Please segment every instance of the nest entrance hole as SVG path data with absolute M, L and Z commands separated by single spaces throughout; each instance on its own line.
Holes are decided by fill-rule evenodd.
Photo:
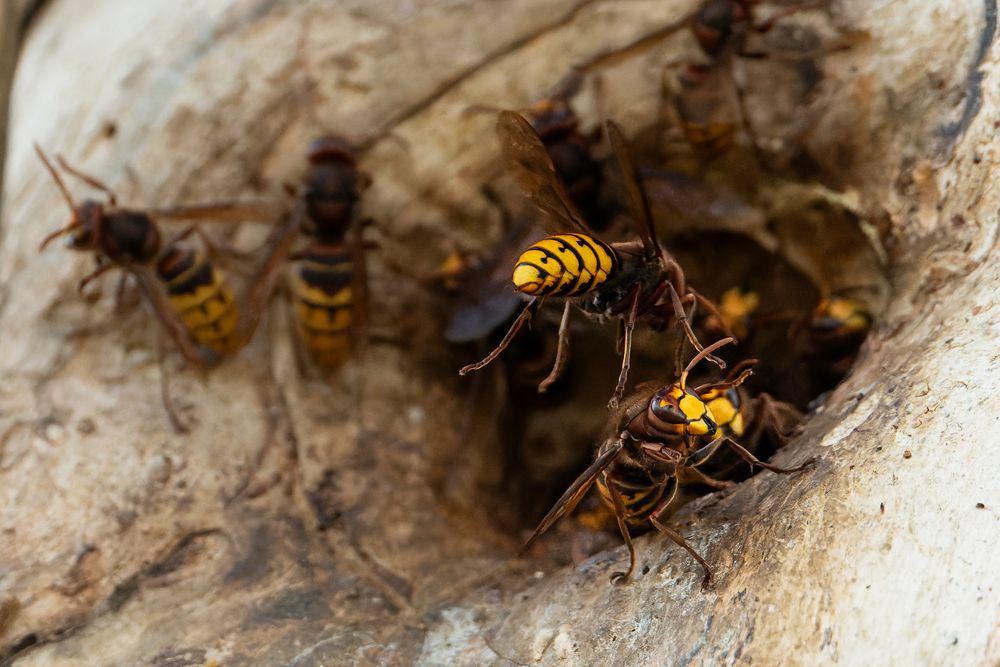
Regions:
M 768 194 L 745 204 L 758 212 L 756 227 L 746 231 L 727 225 L 687 225 L 675 233 L 660 229 L 665 247 L 680 261 L 690 285 L 719 305 L 733 289 L 752 296 L 757 303 L 744 322 L 746 329 L 738 346 L 726 348 L 724 356 L 730 366 L 750 357 L 761 360 L 746 386 L 752 396 L 764 391 L 808 414 L 842 379 L 850 365 L 832 371 L 811 357 L 806 325 L 825 296 L 848 296 L 876 315 L 883 304 L 885 290 L 879 257 L 862 225 L 866 223 L 840 201 L 840 195 L 814 186 L 781 182 L 775 188 L 785 196 Z M 547 372 L 554 354 L 560 308 L 550 304 L 534 325 L 494 368 L 497 395 L 490 399 L 496 437 L 490 440 L 501 462 L 501 474 L 481 490 L 476 502 L 486 505 L 503 529 L 521 540 L 591 460 L 607 423 L 606 403 L 618 373 L 617 328 L 613 323 L 598 324 L 577 313 L 572 331 L 572 361 L 567 375 L 544 396 L 536 392 L 537 383 Z M 647 380 L 674 381 L 676 346 L 685 344 L 678 330 L 655 333 L 640 325 L 637 330 L 629 387 Z M 563 520 L 569 526 L 552 531 L 573 534 L 571 541 L 556 533 L 545 544 L 564 543 L 555 550 L 570 562 L 610 543 L 585 526 Z M 724 334 L 712 332 L 702 312 L 696 319 L 696 329 L 704 342 L 712 342 Z M 700 366 L 697 381 L 720 378 L 720 373 L 707 363 Z M 765 439 L 758 454 L 766 460 L 775 452 L 778 444 Z M 750 475 L 748 467 L 734 466 L 731 478 L 737 481 Z M 482 349 L 489 349 L 506 330 L 501 326 Z M 686 361 L 693 353 L 689 346 L 683 356 Z

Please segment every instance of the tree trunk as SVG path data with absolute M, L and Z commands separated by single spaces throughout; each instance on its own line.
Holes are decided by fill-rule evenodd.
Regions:
M 842 188 L 888 254 L 868 267 L 887 277 L 890 296 L 854 369 L 775 461 L 785 464 L 816 456 L 812 469 L 786 478 L 765 471 L 728 492 L 700 498 L 671 520 L 718 569 L 718 582 L 706 593 L 687 554 L 655 534 L 638 540 L 638 575 L 626 586 L 608 583 L 625 550 L 607 551 L 576 567 L 555 568 L 553 558 L 515 556 L 522 534 L 506 525 L 497 489 L 508 445 L 481 412 L 470 431 L 468 395 L 485 402 L 504 389 L 456 376 L 464 357 L 441 336 L 445 305 L 438 291 L 399 273 L 399 263 L 429 274 L 456 244 L 486 252 L 501 232 L 478 186 L 500 176 L 490 114 L 465 113 L 469 106 L 521 107 L 551 91 L 574 64 L 602 77 L 605 110 L 634 137 L 657 125 L 661 68 L 695 52 L 681 21 L 696 3 L 677 1 L 510 0 L 191 3 L 53 0 L 38 14 L 25 38 L 11 98 L 0 258 L 0 529 L 0 657 L 21 664 L 518 664 L 995 664 L 1000 658 L 1000 574 L 996 554 L 1000 492 L 993 448 L 999 423 L 998 211 L 996 129 L 1000 119 L 994 2 L 846 0 L 797 18 L 831 40 L 854 34 L 847 48 L 816 58 L 822 79 L 791 121 L 779 114 L 778 59 L 751 64 L 748 83 L 751 115 L 776 135 L 791 126 L 825 183 Z M 110 184 L 126 206 L 161 206 L 189 202 L 283 196 L 283 185 L 301 179 L 308 139 L 334 131 L 362 148 L 361 167 L 374 178 L 363 200 L 380 247 L 370 258 L 373 340 L 328 383 L 300 373 L 280 302 L 251 346 L 203 376 L 167 359 L 169 389 L 193 427 L 187 436 L 173 433 L 160 405 L 155 323 L 141 307 L 116 314 L 107 276 L 99 299 L 81 299 L 75 283 L 92 268 L 88 257 L 38 243 L 66 217 L 65 206 L 32 151 L 33 140 Z M 593 126 L 597 112 L 580 96 L 584 126 Z M 231 241 L 249 248 L 257 238 L 249 228 Z

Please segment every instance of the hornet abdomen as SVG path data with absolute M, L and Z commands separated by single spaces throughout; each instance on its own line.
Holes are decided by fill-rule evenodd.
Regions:
M 322 252 L 305 250 L 295 268 L 292 280 L 292 291 L 301 340 L 317 364 L 329 368 L 338 366 L 345 360 L 351 350 L 354 303 L 352 287 L 353 262 L 349 249 L 337 249 L 333 251 L 326 249 Z
M 574 233 L 546 237 L 531 246 L 520 255 L 514 269 L 512 279 L 516 289 L 531 296 L 558 296 L 562 297 L 577 296 L 595 290 L 619 270 L 619 258 L 612 248 L 595 237 Z
M 611 479 L 619 492 L 624 506 L 626 523 L 632 528 L 646 527 L 649 516 L 657 509 L 664 498 L 667 487 L 667 480 L 656 481 L 641 471 L 613 470 L 607 474 Z M 614 509 L 614 503 L 604 475 L 597 479 L 598 491 L 607 507 Z
M 238 344 L 235 330 L 239 315 L 232 293 L 223 276 L 202 254 L 189 249 L 173 247 L 167 250 L 157 263 L 157 273 L 166 286 L 168 298 L 195 342 L 220 354 L 225 354 L 234 351 Z

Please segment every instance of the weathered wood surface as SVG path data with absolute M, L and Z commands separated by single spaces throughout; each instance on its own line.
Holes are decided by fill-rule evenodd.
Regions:
M 819 456 L 815 469 L 788 479 L 762 473 L 731 493 L 701 500 L 678 518 L 694 545 L 720 567 L 719 583 L 707 594 L 686 555 L 655 536 L 638 540 L 640 576 L 625 588 L 607 583 L 624 551 L 604 553 L 576 569 L 548 572 L 541 563 L 515 559 L 517 537 L 497 528 L 469 491 L 498 475 L 500 454 L 484 432 L 470 444 L 459 427 L 467 386 L 453 374 L 454 354 L 440 341 L 439 306 L 431 292 L 387 269 L 379 255 L 398 256 L 429 272 L 454 242 L 485 245 L 500 233 L 477 187 L 498 173 L 489 117 L 462 114 L 470 104 L 518 106 L 550 90 L 570 66 L 679 21 L 695 3 L 678 1 L 236 2 L 192 3 L 53 0 L 28 33 L 12 96 L 0 256 L 0 652 L 18 664 L 412 664 L 995 664 L 1000 658 L 1000 573 L 996 554 L 1000 492 L 995 451 L 1000 381 L 996 337 L 1000 331 L 996 128 L 1000 118 L 994 2 L 838 2 L 837 27 L 868 32 L 870 38 L 824 61 L 823 93 L 813 102 L 812 154 L 827 157 L 829 174 L 858 189 L 863 207 L 884 206 L 892 299 L 857 368 L 779 461 Z M 277 196 L 302 174 L 306 140 L 331 129 L 369 147 L 361 165 L 376 177 L 364 205 L 380 225 L 381 252 L 373 258 L 374 326 L 408 342 L 372 345 L 330 385 L 298 377 L 284 320 L 276 310 L 265 337 L 205 377 L 174 369 L 171 385 L 197 423 L 188 437 L 171 433 L 160 408 L 152 326 L 142 309 L 118 317 L 108 297 L 85 303 L 74 290 L 90 261 L 54 247 L 38 255 L 37 244 L 66 214 L 30 149 L 34 140 L 114 184 L 124 202 L 148 205 L 247 196 Z M 678 35 L 603 68 L 608 110 L 631 131 L 654 122 L 660 67 L 690 51 L 690 39 Z

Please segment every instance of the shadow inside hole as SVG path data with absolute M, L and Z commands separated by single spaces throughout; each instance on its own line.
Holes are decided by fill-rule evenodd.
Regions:
M 737 345 L 724 348 L 719 353 L 731 367 L 745 359 L 759 359 L 746 386 L 753 395 L 765 392 L 804 411 L 812 400 L 831 387 L 813 373 L 795 345 L 796 328 L 820 300 L 820 291 L 810 280 L 781 256 L 768 252 L 752 240 L 739 234 L 725 232 L 685 233 L 673 239 L 669 248 L 685 269 L 688 280 L 699 292 L 718 304 L 726 291 L 735 288 L 756 295 L 760 303 L 748 319 L 746 335 L 742 336 Z M 715 379 L 706 364 L 695 377 L 698 381 Z
M 492 376 L 487 382 L 491 387 L 481 392 L 481 403 L 470 408 L 477 413 L 471 419 L 482 428 L 491 428 L 497 433 L 490 446 L 496 447 L 498 473 L 477 490 L 492 519 L 507 532 L 521 538 L 549 508 L 591 458 L 606 422 L 606 405 L 619 369 L 619 360 L 615 353 L 615 327 L 587 322 L 581 316 L 572 330 L 572 358 L 565 375 L 544 394 L 538 394 L 537 385 L 548 373 L 554 359 L 558 325 L 554 320 L 559 314 L 556 308 L 551 318 L 542 315 L 528 331 L 524 330 L 492 368 L 482 370 Z M 491 339 L 483 350 L 498 341 Z

